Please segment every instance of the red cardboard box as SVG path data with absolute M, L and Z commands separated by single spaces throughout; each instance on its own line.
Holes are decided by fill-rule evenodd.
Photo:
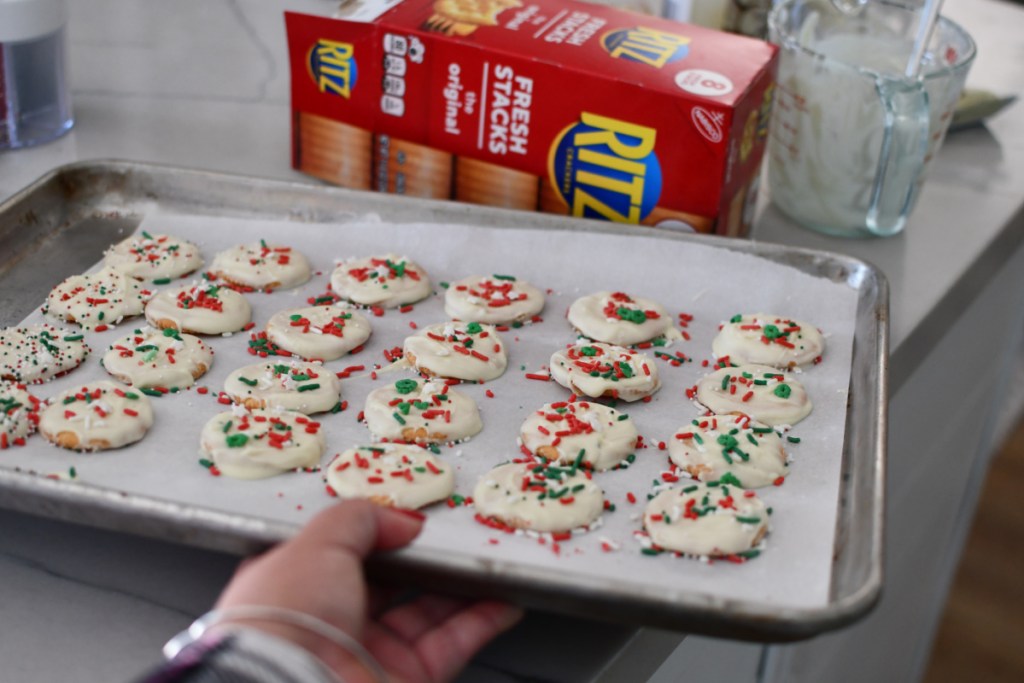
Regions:
M 776 47 L 762 41 L 591 4 L 559 0 L 406 0 L 362 7 L 345 20 L 289 13 L 285 14 L 290 48 L 295 168 L 345 186 L 570 214 L 584 217 L 735 235 L 746 233 L 756 193 L 774 81 Z

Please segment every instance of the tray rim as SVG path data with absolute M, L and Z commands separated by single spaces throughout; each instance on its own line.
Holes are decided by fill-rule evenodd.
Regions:
M 717 236 L 684 234 L 655 229 L 439 201 L 418 199 L 313 184 L 122 160 L 73 162 L 53 169 L 0 204 L 0 230 L 9 215 L 54 184 L 80 196 L 65 199 L 89 209 L 88 200 L 110 195 L 85 180 L 92 176 L 194 181 L 204 188 L 230 184 L 280 193 L 294 192 L 342 204 L 376 204 L 375 212 L 411 213 L 418 222 L 442 216 L 454 222 L 494 221 L 487 227 L 552 228 L 616 234 L 635 234 L 700 243 L 775 259 L 785 255 L 844 269 L 849 278 L 869 283 L 867 300 L 858 284 L 859 308 L 867 304 L 874 314 L 874 329 L 856 331 L 871 333 L 866 352 L 878 370 L 869 407 L 848 409 L 848 425 L 854 410 L 864 411 L 874 457 L 865 459 L 872 496 L 867 521 L 869 557 L 857 566 L 867 566 L 861 585 L 836 598 L 837 549 L 829 603 L 822 607 L 801 608 L 768 606 L 746 601 L 725 601 L 683 591 L 669 603 L 661 596 L 639 596 L 633 591 L 618 591 L 590 580 L 558 588 L 563 591 L 556 605 L 566 612 L 603 619 L 614 613 L 619 621 L 767 642 L 798 640 L 847 625 L 867 613 L 879 600 L 883 581 L 885 475 L 888 383 L 888 281 L 875 266 L 856 258 L 831 252 Z M 34 473 L 0 466 L 0 494 L 0 507 L 57 519 L 238 554 L 254 551 L 292 535 L 297 526 L 65 481 L 51 480 Z M 494 594 L 495 579 L 525 605 L 552 608 L 551 586 L 538 586 L 537 570 L 531 566 L 453 558 L 434 551 L 414 548 L 376 560 L 371 567 L 378 575 L 407 577 L 413 571 L 420 586 L 472 595 Z M 849 433 L 843 456 L 844 472 L 850 464 Z M 158 202 L 157 192 L 133 200 Z M 318 221 L 300 215 L 294 218 L 305 223 Z M 582 603 L 604 608 L 579 610 Z M 496 563 L 504 566 L 501 576 L 494 573 Z M 836 519 L 840 526 L 844 518 L 841 510 Z M 132 204 L 122 196 L 122 206 Z

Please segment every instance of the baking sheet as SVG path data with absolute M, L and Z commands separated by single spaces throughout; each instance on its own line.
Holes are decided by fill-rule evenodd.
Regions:
M 503 334 L 511 355 L 507 374 L 491 383 L 459 387 L 479 402 L 486 429 L 469 443 L 443 449 L 443 457 L 457 466 L 457 491 L 469 495 L 477 478 L 494 464 L 520 455 L 515 440 L 520 422 L 541 404 L 568 396 L 559 385 L 526 379 L 525 373 L 539 371 L 554 350 L 574 340 L 563 313 L 574 298 L 601 289 L 617 289 L 659 300 L 674 318 L 679 312 L 695 316 L 686 329 L 691 338 L 667 349 L 697 359 L 678 368 L 656 359 L 664 386 L 649 404 L 619 404 L 635 421 L 649 447 L 637 451 L 637 461 L 629 469 L 594 475 L 617 510 L 604 515 L 603 527 L 560 544 L 560 553 L 532 538 L 505 535 L 473 522 L 471 508 L 436 508 L 414 551 L 527 566 L 569 582 L 596 580 L 655 592 L 701 594 L 713 601 L 738 601 L 783 609 L 821 608 L 830 604 L 848 391 L 859 294 L 855 286 L 814 276 L 775 261 L 712 246 L 647 237 L 427 224 L 389 224 L 373 217 L 332 225 L 148 213 L 140 229 L 178 234 L 197 242 L 209 264 L 216 252 L 241 241 L 286 241 L 306 253 L 320 273 L 304 288 L 248 296 L 259 328 L 275 310 L 299 305 L 325 290 L 334 259 L 396 250 L 421 262 L 436 283 L 476 273 L 509 273 L 552 291 L 541 323 Z M 791 475 L 783 486 L 759 491 L 774 510 L 772 531 L 762 556 L 741 566 L 719 561 L 710 565 L 671 556 L 645 557 L 633 537 L 650 484 L 667 468 L 667 454 L 656 446 L 699 412 L 685 397 L 685 389 L 711 369 L 702 367 L 719 323 L 740 312 L 774 312 L 817 324 L 827 335 L 825 361 L 801 374 L 816 407 L 811 416 L 791 431 L 802 440 L 792 447 Z M 217 355 L 213 370 L 198 383 L 212 390 L 206 397 L 193 391 L 156 400 L 157 424 L 144 442 L 121 451 L 95 454 L 67 454 L 34 437 L 27 447 L 4 452 L 1 465 L 66 476 L 75 467 L 75 481 L 242 516 L 299 524 L 330 502 L 319 473 L 298 473 L 252 483 L 212 477 L 198 463 L 198 433 L 207 418 L 224 408 L 213 399 L 225 376 L 238 366 L 257 360 L 245 352 L 247 335 L 212 339 Z M 435 296 L 405 314 L 393 311 L 372 320 L 374 335 L 360 354 L 327 364 L 335 372 L 354 364 L 386 364 L 382 351 L 399 345 L 412 328 L 444 320 L 441 289 Z M 412 374 L 408 370 L 347 379 L 343 384 L 348 411 L 324 418 L 329 456 L 371 438 L 356 417 L 366 393 L 381 383 Z M 95 352 L 87 367 L 35 390 L 42 397 L 102 375 L 97 358 L 107 346 L 134 326 L 128 321 L 114 331 L 86 334 Z M 621 546 L 617 552 L 602 551 L 603 539 Z

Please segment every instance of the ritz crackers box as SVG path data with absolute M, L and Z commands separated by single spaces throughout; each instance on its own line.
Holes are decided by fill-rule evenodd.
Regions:
M 755 201 L 774 82 L 777 48 L 762 41 L 597 5 L 561 0 L 380 0 L 344 19 L 285 13 L 291 62 L 294 167 L 340 185 L 570 214 L 574 216 L 735 235 L 746 233 Z

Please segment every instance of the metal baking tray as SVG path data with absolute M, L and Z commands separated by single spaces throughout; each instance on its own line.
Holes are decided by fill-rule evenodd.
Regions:
M 884 494 L 887 399 L 888 291 L 885 279 L 873 266 L 846 256 L 776 245 L 495 209 L 130 162 L 98 161 L 60 166 L 0 205 L 0 326 L 13 325 L 28 315 L 58 280 L 91 267 L 108 246 L 154 210 L 215 216 L 255 217 L 306 222 L 340 222 L 372 211 L 391 223 L 426 222 L 656 236 L 660 239 L 690 241 L 753 255 L 856 288 L 858 298 L 829 603 L 819 608 L 781 608 L 681 591 L 669 597 L 597 579 L 559 581 L 531 566 L 463 559 L 415 550 L 376 559 L 371 570 L 384 580 L 391 576 L 427 589 L 473 596 L 496 596 L 529 606 L 586 617 L 732 638 L 776 642 L 798 640 L 852 623 L 873 608 L 882 589 Z M 240 554 L 252 552 L 294 534 L 295 525 L 177 503 L 83 483 L 56 480 L 4 465 L 0 458 L 0 507 L 62 520 Z

